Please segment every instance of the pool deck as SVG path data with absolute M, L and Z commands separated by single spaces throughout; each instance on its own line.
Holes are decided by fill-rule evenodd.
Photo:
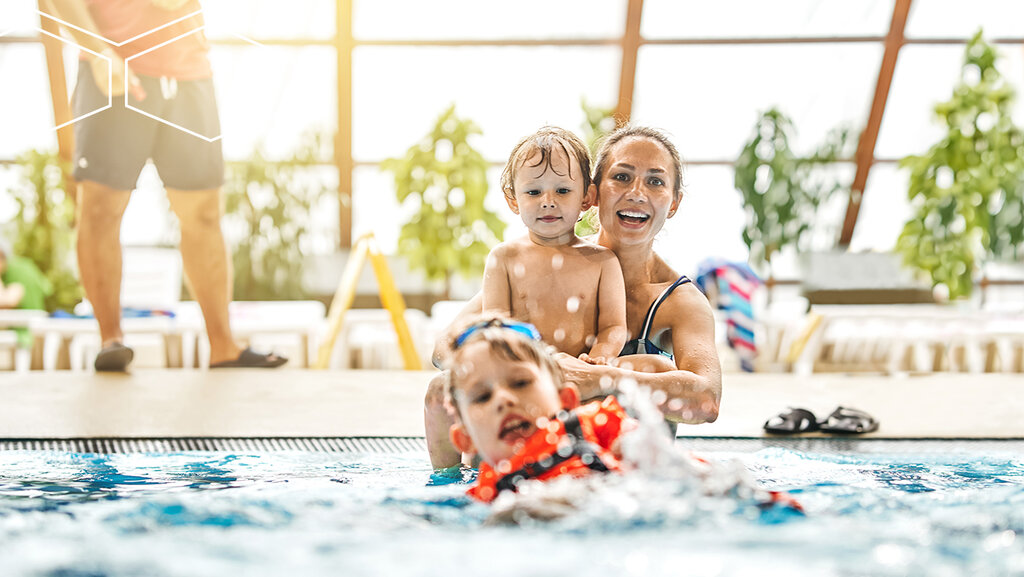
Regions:
M 127 375 L 60 372 L 0 373 L 0 439 L 236 437 L 330 437 L 423 436 L 422 400 L 426 384 L 434 372 L 296 370 L 225 370 L 219 371 L 139 370 Z M 776 374 L 727 374 L 719 420 L 712 424 L 680 427 L 680 436 L 757 438 L 764 436 L 761 427 L 766 419 L 790 406 L 807 408 L 822 418 L 839 405 L 861 409 L 875 416 L 882 423 L 878 431 L 861 438 L 898 439 L 1023 439 L 1024 431 L 1024 376 L 1008 374 L 943 374 L 897 377 L 860 375 L 820 374 L 804 377 Z

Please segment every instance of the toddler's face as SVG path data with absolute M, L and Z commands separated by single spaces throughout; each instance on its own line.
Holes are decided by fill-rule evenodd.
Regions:
M 546 161 L 538 166 L 542 154 L 538 151 L 519 165 L 513 179 L 514 199 L 507 199 L 511 209 L 520 216 L 530 232 L 531 238 L 539 244 L 565 244 L 572 234 L 581 211 L 589 207 L 590 201 L 584 188 L 579 164 L 560 149 L 552 152 L 550 167 Z
M 467 344 L 457 352 L 455 371 L 461 371 L 453 395 L 461 416 L 461 422 L 453 427 L 453 442 L 460 451 L 479 454 L 482 459 L 493 466 L 515 454 L 529 437 L 564 409 L 572 409 L 578 402 L 578 394 L 570 385 L 559 391 L 548 371 L 531 362 L 515 361 L 494 357 L 487 342 L 475 341 Z

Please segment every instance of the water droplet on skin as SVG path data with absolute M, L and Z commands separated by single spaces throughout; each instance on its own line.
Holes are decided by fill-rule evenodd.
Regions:
M 596 341 L 596 336 L 594 335 L 588 335 L 585 339 L 585 344 L 588 348 L 593 347 L 593 346 Z
M 602 376 L 599 380 L 599 384 L 603 392 L 607 392 L 611 390 L 613 386 L 613 379 L 609 376 Z
M 567 299 L 566 304 L 566 308 L 567 312 L 571 313 L 575 313 L 579 310 L 580 306 L 580 298 L 572 296 Z
M 513 267 L 513 275 L 516 277 L 524 277 L 526 273 L 526 267 L 521 263 L 516 263 Z
M 553 336 L 555 341 L 558 342 L 564 341 L 566 337 L 566 332 L 562 329 L 555 329 Z
M 560 254 L 555 254 L 552 258 L 551 263 L 552 269 L 556 271 L 560 270 L 564 263 L 564 257 Z
M 664 391 L 660 390 L 656 390 L 652 393 L 651 398 L 654 403 L 659 406 L 664 404 L 667 400 L 667 395 Z
M 672 398 L 668 403 L 667 408 L 672 411 L 677 411 L 683 408 L 683 403 L 682 399 L 676 398 Z

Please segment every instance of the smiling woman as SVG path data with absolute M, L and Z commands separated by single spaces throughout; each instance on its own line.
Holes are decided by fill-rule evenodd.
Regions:
M 674 217 L 682 197 L 682 165 L 676 148 L 661 131 L 645 127 L 625 126 L 608 135 L 598 152 L 592 190 L 594 203 L 598 206 L 601 229 L 595 241 L 616 256 L 624 279 L 626 326 L 630 337 L 641 341 L 607 364 L 592 364 L 566 353 L 557 356 L 564 380 L 578 388 L 584 400 L 609 394 L 617 381 L 628 378 L 659 392 L 661 410 L 670 421 L 689 423 L 711 422 L 717 419 L 721 394 L 721 370 L 715 346 L 713 313 L 706 298 L 653 251 L 653 242 L 669 218 Z M 448 467 L 458 462 L 459 456 L 447 439 L 451 421 L 443 404 L 443 389 L 446 378 L 443 374 L 431 381 L 425 400 L 425 426 L 432 463 L 436 467 Z M 481 311 L 481 297 L 476 297 L 453 324 L 463 325 L 467 316 Z M 641 354 L 630 354 L 638 348 Z

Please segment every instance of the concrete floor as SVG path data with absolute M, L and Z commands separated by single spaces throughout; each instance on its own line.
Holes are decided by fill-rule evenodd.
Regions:
M 42 372 L 0 374 L 0 439 L 211 437 L 272 437 L 423 436 L 422 400 L 426 384 L 434 372 L 370 371 L 259 370 L 186 371 L 176 370 L 141 370 L 125 375 Z M 764 420 L 789 406 L 804 407 L 823 418 L 839 404 L 870 412 L 881 422 L 880 430 L 865 437 L 893 439 L 922 438 L 1024 438 L 1024 379 L 1019 375 L 940 374 L 914 377 L 856 376 L 820 374 L 805 378 L 776 374 L 726 374 L 720 418 L 714 424 L 680 427 L 680 436 L 713 437 L 761 437 Z

